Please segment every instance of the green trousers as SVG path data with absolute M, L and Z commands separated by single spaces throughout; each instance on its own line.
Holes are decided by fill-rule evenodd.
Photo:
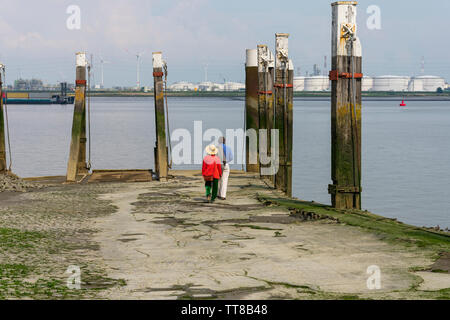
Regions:
M 207 198 L 210 194 L 211 196 L 211 201 L 215 201 L 217 197 L 218 193 L 218 189 L 219 181 L 218 179 L 214 179 L 214 181 L 209 181 L 205 183 L 206 193 Z

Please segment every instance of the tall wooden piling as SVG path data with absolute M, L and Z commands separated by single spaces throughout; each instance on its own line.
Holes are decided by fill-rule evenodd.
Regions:
M 165 115 L 164 88 L 163 78 L 164 74 L 163 68 L 164 64 L 161 52 L 153 52 L 153 66 L 154 88 L 155 121 L 156 135 L 156 145 L 154 150 L 155 154 L 155 172 L 159 180 L 163 180 L 168 178 L 168 153 L 166 139 L 166 119 Z
M 332 183 L 329 187 L 333 207 L 341 209 L 361 209 L 361 102 L 362 62 L 361 45 L 357 37 L 356 10 L 357 1 L 340 1 L 332 4 L 332 69 L 329 74 L 332 82 L 331 117 L 332 145 Z
M 292 176 L 293 148 L 293 95 L 294 67 L 292 60 L 289 60 L 288 73 L 287 103 L 286 118 L 286 152 L 285 150 L 286 156 L 286 194 L 291 198 L 293 193 L 292 188 L 293 183 Z
M 3 99 L 3 90 L 2 81 L 3 81 L 1 73 L 0 74 L 0 173 L 5 173 L 7 170 L 6 152 L 5 135 L 5 124 L 4 120 Z
M 77 53 L 76 58 L 76 82 L 75 99 L 71 141 L 67 174 L 67 182 L 75 182 L 78 175 L 88 174 L 89 170 L 86 161 L 86 89 L 87 85 L 86 76 L 86 70 L 87 62 L 85 53 Z
M 275 102 L 275 119 L 274 128 L 278 130 L 279 134 L 279 169 L 275 179 L 275 187 L 285 192 L 288 196 L 292 196 L 292 141 L 293 97 L 293 69 L 291 76 L 289 71 L 291 63 L 288 56 L 288 40 L 289 34 L 279 32 L 276 36 L 276 52 L 275 57 L 276 61 L 275 78 L 275 85 L 274 83 L 276 101 Z
M 259 139 L 258 152 L 261 157 L 260 162 L 261 176 L 267 177 L 268 168 L 270 167 L 271 145 L 271 129 L 273 129 L 273 75 L 274 59 L 273 55 L 268 48 L 267 45 L 258 45 L 258 98 L 259 120 L 259 130 L 260 128 Z M 262 143 L 262 135 L 265 131 L 265 144 Z M 267 159 L 262 159 L 264 154 Z
M 259 125 L 258 95 L 258 66 L 257 49 L 247 49 L 246 54 L 246 94 L 245 107 L 246 125 L 247 131 L 253 131 L 254 135 L 252 137 L 250 134 L 246 144 L 246 172 L 259 173 L 258 135 Z
M 275 113 L 274 106 L 275 102 L 274 98 L 275 94 L 274 90 L 275 76 L 275 58 L 273 53 L 269 50 L 269 59 L 267 77 L 267 90 L 273 93 L 266 96 L 267 114 L 267 119 L 268 141 L 268 153 L 271 158 L 273 157 L 272 152 L 272 131 L 274 128 Z M 271 182 L 275 187 L 275 182 L 276 174 L 272 174 L 270 177 Z
M 266 76 L 267 78 L 266 58 L 268 49 L 266 45 L 257 45 L 258 69 L 258 103 L 259 125 L 259 129 L 267 129 L 266 106 L 266 96 L 268 93 L 266 89 L 266 81 L 267 83 Z
M 267 128 L 267 112 L 268 114 L 267 105 L 267 96 L 273 93 L 268 91 L 267 86 L 267 74 L 268 68 L 267 63 L 268 49 L 266 45 L 257 45 L 258 69 L 258 103 L 259 125 L 259 135 L 258 154 L 261 156 L 266 152 L 260 148 L 267 148 L 267 133 L 265 136 L 266 143 L 263 146 L 262 134 Z M 268 166 L 260 158 L 260 164 L 261 176 L 264 171 L 262 168 Z

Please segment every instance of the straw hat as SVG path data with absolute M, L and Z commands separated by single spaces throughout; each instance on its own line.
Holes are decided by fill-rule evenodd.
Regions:
M 217 147 L 214 145 L 208 145 L 210 146 L 206 147 L 206 150 L 205 150 L 208 155 L 217 155 L 219 151 Z

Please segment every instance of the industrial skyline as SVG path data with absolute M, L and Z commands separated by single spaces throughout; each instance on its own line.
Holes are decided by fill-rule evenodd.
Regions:
M 163 50 L 170 65 L 169 83 L 180 81 L 199 82 L 204 81 L 206 65 L 208 72 L 208 80 L 216 82 L 230 81 L 244 82 L 243 66 L 246 52 L 241 48 L 251 48 L 256 43 L 267 44 L 273 50 L 273 37 L 276 32 L 287 32 L 291 34 L 291 45 L 290 52 L 295 66 L 307 71 L 316 63 L 322 69 L 324 55 L 330 56 L 328 42 L 330 35 L 329 1 L 303 3 L 298 1 L 286 1 L 291 10 L 283 13 L 283 19 L 272 19 L 281 9 L 266 1 L 258 1 L 257 9 L 252 1 L 245 2 L 232 0 L 225 3 L 205 0 L 164 2 L 160 1 L 93 1 L 81 0 L 77 2 L 81 12 L 80 29 L 70 30 L 66 27 L 66 20 L 70 17 L 65 11 L 72 2 L 66 1 L 55 3 L 48 0 L 23 5 L 23 1 L 5 2 L 0 13 L 0 34 L 3 38 L 0 61 L 8 67 L 7 83 L 18 78 L 41 78 L 48 82 L 72 81 L 74 76 L 72 70 L 75 52 L 84 51 L 94 55 L 94 68 L 95 82 L 100 83 L 102 65 L 104 70 L 104 83 L 105 87 L 137 85 L 136 53 Z M 450 80 L 450 65 L 448 61 L 449 43 L 442 40 L 443 34 L 438 30 L 448 30 L 450 25 L 446 15 L 450 8 L 450 3 L 445 0 L 435 0 L 433 8 L 440 8 L 423 14 L 424 4 L 419 0 L 408 1 L 408 6 L 396 1 L 379 0 L 375 2 L 367 0 L 360 0 L 359 5 L 359 35 L 364 46 L 363 73 L 373 76 L 394 74 L 408 76 L 421 75 L 421 59 L 425 56 L 425 74 L 438 75 Z M 147 54 L 140 57 L 140 76 L 138 81 L 144 86 L 152 84 L 151 56 Z M 381 13 L 381 25 L 379 29 L 370 29 L 365 21 L 371 16 L 366 11 L 370 5 L 378 5 Z M 436 25 L 436 32 L 429 33 L 420 25 Z M 111 63 L 102 64 L 100 58 Z M 304 39 L 308 39 L 308 46 L 304 45 Z M 36 23 L 36 15 L 42 18 Z M 21 15 L 13 14 L 20 9 Z M 420 37 L 421 45 L 416 45 Z

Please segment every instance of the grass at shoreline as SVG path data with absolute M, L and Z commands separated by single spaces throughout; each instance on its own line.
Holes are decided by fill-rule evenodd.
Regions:
M 92 236 L 97 231 L 90 226 L 91 219 L 108 215 L 117 209 L 107 201 L 97 199 L 97 195 L 111 190 L 108 186 L 59 186 L 46 188 L 12 196 L 10 205 L 0 207 L 0 218 L 2 222 L 0 228 L 0 300 L 7 299 L 95 299 L 100 291 L 115 286 L 123 286 L 123 280 L 109 279 L 103 268 L 101 261 L 97 255 L 98 245 L 92 241 Z M 81 290 L 68 289 L 66 270 L 71 264 L 81 268 Z
M 274 198 L 263 196 L 259 196 L 259 200 L 263 202 L 267 205 L 279 205 L 290 209 L 292 213 L 313 214 L 322 218 L 330 218 L 336 220 L 340 223 L 361 228 L 377 235 L 389 242 L 398 244 L 402 244 L 409 247 L 414 246 L 418 248 L 430 249 L 437 253 L 442 252 L 450 252 L 450 233 L 434 231 L 424 228 L 417 227 L 405 224 L 396 220 L 376 215 L 367 211 L 349 210 L 336 210 L 329 206 L 304 201 Z

